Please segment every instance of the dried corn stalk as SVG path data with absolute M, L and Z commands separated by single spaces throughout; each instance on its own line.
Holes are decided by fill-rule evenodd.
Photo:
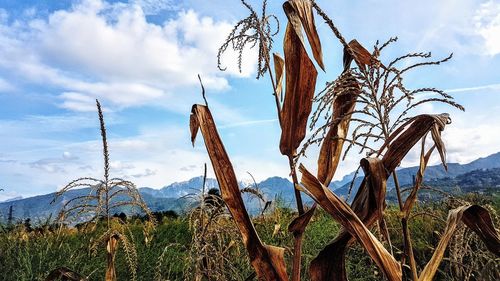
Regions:
M 383 212 L 385 208 L 386 182 L 388 176 L 382 163 L 378 158 L 367 158 L 360 161 L 365 173 L 365 177 L 353 201 L 351 208 L 356 214 L 366 227 L 370 227 L 373 223 L 382 218 Z M 324 280 L 343 281 L 347 280 L 345 265 L 345 254 L 349 246 L 356 240 L 344 226 L 337 237 L 319 253 L 319 254 L 311 263 L 309 272 L 312 280 L 315 281 Z
M 402 277 L 402 273 L 400 265 L 378 240 L 368 229 L 363 222 L 347 204 L 326 187 L 302 165 L 299 168 L 302 174 L 301 182 L 315 201 L 337 221 L 362 245 L 370 256 L 378 266 L 389 281 L 400 281 Z M 374 161 L 375 169 L 378 172 L 372 176 L 373 180 L 379 181 L 386 172 L 378 161 Z
M 288 280 L 284 258 L 284 249 L 266 245 L 262 243 L 245 208 L 238 186 L 237 180 L 231 163 L 218 133 L 212 116 L 208 107 L 201 105 L 193 105 L 190 119 L 191 141 L 194 143 L 198 130 L 200 128 L 210 158 L 222 193 L 222 197 L 237 225 L 243 238 L 243 242 L 249 254 L 250 260 L 252 265 L 256 271 L 258 277 L 263 280 Z
M 106 231 L 97 242 L 105 242 L 107 246 L 108 252 L 106 279 L 112 281 L 116 280 L 114 257 L 117 248 L 117 244 L 120 240 L 124 244 L 127 257 L 128 268 L 130 269 L 131 276 L 131 280 L 136 280 L 136 274 L 137 262 L 135 248 L 133 244 L 129 242 L 125 234 L 126 224 L 112 217 L 112 214 L 123 207 L 135 208 L 146 214 L 149 219 L 145 226 L 144 232 L 147 238 L 148 232 L 155 224 L 155 220 L 134 183 L 125 179 L 117 178 L 110 178 L 110 165 L 106 129 L 102 108 L 98 100 L 96 100 L 96 104 L 99 118 L 103 149 L 104 167 L 104 179 L 85 177 L 74 180 L 57 192 L 52 202 L 53 203 L 67 192 L 72 189 L 85 187 L 90 189 L 89 194 L 75 197 L 65 201 L 59 214 L 59 221 L 65 221 L 82 219 L 82 217 L 88 221 L 92 221 L 96 222 L 103 218 L 106 220 Z M 110 258 L 110 253 L 114 258 Z
M 433 278 L 443 257 L 446 248 L 452 236 L 460 222 L 462 222 L 479 236 L 479 237 L 485 244 L 488 250 L 500 257 L 500 237 L 494 226 L 489 212 L 483 207 L 476 205 L 472 205 L 470 206 L 463 206 L 450 211 L 448 217 L 447 224 L 441 239 L 431 259 L 427 264 L 421 273 L 418 279 L 420 281 L 428 281 L 433 280 Z
M 428 132 L 434 132 L 433 137 L 435 143 L 441 142 L 440 133 L 449 121 L 448 114 L 442 114 L 440 115 L 420 115 L 413 118 L 399 128 L 389 137 L 387 142 L 383 145 L 380 151 L 387 150 L 382 160 L 375 158 L 366 158 L 361 161 L 361 166 L 365 172 L 365 176 L 357 193 L 354 199 L 351 207 L 354 212 L 365 225 L 369 227 L 376 221 L 382 219 L 385 206 L 386 180 L 402 160 L 417 141 L 425 137 Z M 354 241 L 347 229 L 342 229 L 339 235 L 330 244 L 325 247 L 315 259 L 311 262 L 310 273 L 312 280 L 347 280 L 345 268 L 345 253 L 348 246 Z M 444 146 L 440 146 L 439 149 L 444 151 Z

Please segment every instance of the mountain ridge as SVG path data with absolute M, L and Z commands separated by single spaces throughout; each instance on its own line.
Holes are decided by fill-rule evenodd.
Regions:
M 497 177 L 495 173 L 500 173 L 500 152 L 485 157 L 479 158 L 466 164 L 448 163 L 448 172 L 440 165 L 434 165 L 427 168 L 425 176 L 426 182 L 447 186 L 453 184 L 458 185 L 467 183 L 468 190 L 474 187 L 468 183 L 480 185 L 488 184 L 497 189 L 500 185 L 500 176 Z M 153 211 L 162 211 L 171 210 L 182 212 L 190 200 L 200 193 L 203 185 L 203 176 L 198 176 L 185 181 L 175 182 L 158 189 L 144 187 L 138 188 L 144 200 Z M 29 217 L 33 219 L 41 219 L 55 216 L 65 201 L 78 196 L 88 194 L 89 189 L 76 189 L 69 191 L 53 204 L 49 204 L 54 197 L 55 193 L 41 195 L 15 200 L 15 198 L 0 203 L 0 220 L 5 220 L 10 206 L 13 206 L 14 218 L 23 219 Z M 266 201 L 274 201 L 278 198 L 289 207 L 294 208 L 293 184 L 286 178 L 274 176 L 258 182 L 257 186 Z M 349 192 L 350 183 L 355 173 L 344 176 L 342 180 L 333 182 L 330 187 L 337 195 L 346 198 Z M 398 176 L 401 186 L 406 186 L 411 184 L 419 167 L 398 168 Z M 252 194 L 243 194 L 249 213 L 258 213 L 261 203 L 253 199 Z M 205 184 L 205 190 L 218 187 L 217 179 L 207 178 Z M 354 195 L 362 179 L 362 175 L 355 179 L 350 198 Z M 468 174 L 474 177 L 483 177 L 487 174 L 489 181 L 485 181 L 480 178 L 472 179 L 468 181 L 462 175 Z M 392 176 L 388 181 L 388 191 L 394 186 Z M 306 203 L 313 201 L 305 195 L 304 199 Z M 240 182 L 240 189 L 249 185 Z

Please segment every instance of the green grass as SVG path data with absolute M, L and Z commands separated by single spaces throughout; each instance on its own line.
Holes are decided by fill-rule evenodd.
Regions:
M 0 280 L 24 281 L 43 280 L 52 269 L 62 266 L 72 269 L 86 276 L 90 275 L 90 280 L 102 280 L 104 275 L 106 260 L 104 248 L 99 247 L 96 254 L 91 251 L 91 244 L 101 232 L 99 228 L 95 231 L 77 231 L 73 229 L 51 232 L 46 229 L 44 233 L 33 231 L 29 233 L 25 231 L 24 226 L 21 224 L 8 231 L 3 227 L 0 236 Z M 151 241 L 146 243 L 141 226 L 138 221 L 129 220 L 138 256 L 137 280 L 154 280 L 155 273 L 161 273 L 163 280 L 183 280 L 186 272 L 192 270 L 189 257 L 192 234 L 186 216 L 166 219 L 156 227 Z M 318 210 L 305 232 L 303 259 L 303 280 L 307 280 L 307 265 L 327 243 L 335 237 L 340 227 L 323 210 Z M 279 208 L 275 212 L 264 217 L 254 219 L 257 230 L 265 243 L 286 248 L 286 258 L 289 265 L 293 241 L 292 236 L 287 232 L 287 228 L 294 215 L 290 209 Z M 420 270 L 432 255 L 433 247 L 439 242 L 439 234 L 444 227 L 445 222 L 424 216 L 420 216 L 412 220 L 410 226 L 416 256 Z M 347 254 L 347 269 L 351 280 L 383 280 L 377 268 L 359 245 L 355 245 Z M 240 273 L 237 278 L 243 279 L 252 273 L 245 250 L 241 245 L 239 237 L 233 237 L 237 242 L 228 254 L 231 258 L 231 263 Z M 390 231 L 395 254 L 399 258 L 398 252 L 401 247 L 401 237 L 399 233 L 399 212 L 391 205 L 386 211 L 387 221 Z M 117 251 L 117 268 L 118 280 L 129 280 L 128 265 L 125 260 L 124 251 Z M 448 206 L 437 204 L 418 207 L 418 211 L 429 210 L 445 220 Z M 435 280 L 453 280 L 450 268 L 450 263 L 444 260 Z M 490 200 L 481 199 L 481 203 L 488 203 L 491 209 L 498 210 L 498 197 Z M 484 245 L 478 242 L 476 251 L 485 251 Z M 497 267 L 496 272 L 488 273 L 492 276 L 499 276 Z M 279 231 L 275 232 L 275 225 L 279 225 Z M 475 280 L 487 280 L 478 276 Z M 374 227 L 374 232 L 378 237 L 378 231 Z M 491 260 L 496 257 L 490 255 Z

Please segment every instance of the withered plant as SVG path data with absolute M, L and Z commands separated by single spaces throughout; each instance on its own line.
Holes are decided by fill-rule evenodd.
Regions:
M 149 237 L 149 232 L 156 222 L 149 209 L 144 202 L 137 188 L 133 182 L 119 178 L 110 178 L 109 172 L 110 168 L 108 146 L 104 118 L 101 106 L 98 100 L 96 100 L 102 140 L 104 167 L 104 178 L 100 179 L 89 177 L 79 178 L 70 182 L 58 192 L 52 202 L 53 203 L 70 190 L 80 188 L 89 188 L 89 194 L 74 197 L 64 202 L 59 215 L 59 220 L 69 222 L 84 222 L 94 226 L 101 221 L 105 221 L 106 230 L 96 241 L 92 241 L 91 248 L 95 253 L 101 244 L 106 248 L 107 256 L 107 266 L 105 278 L 106 281 L 116 281 L 115 257 L 119 245 L 119 241 L 123 245 L 132 280 L 136 280 L 137 256 L 132 233 L 126 223 L 112 215 L 120 209 L 128 208 L 132 211 L 145 212 L 149 219 L 146 223 L 144 229 L 146 244 Z
M 317 255 L 308 269 L 311 280 L 347 280 L 345 265 L 345 251 L 356 241 L 360 243 L 387 279 L 393 281 L 403 279 L 402 266 L 407 265 L 404 257 L 408 256 L 412 280 L 432 280 L 444 255 L 446 247 L 458 226 L 462 223 L 475 232 L 491 252 L 500 257 L 500 238 L 494 226 L 488 210 L 478 205 L 464 205 L 451 210 L 441 239 L 431 259 L 419 274 L 414 258 L 407 223 L 422 183 L 425 170 L 433 151 L 437 150 L 446 168 L 446 153 L 441 133 L 450 122 L 449 114 L 422 114 L 411 117 L 411 110 L 425 103 L 440 102 L 462 109 L 448 94 L 434 88 L 408 89 L 403 83 L 403 74 L 420 66 L 439 64 L 448 60 L 451 56 L 439 61 L 421 62 L 399 69 L 397 63 L 409 58 L 429 58 L 431 54 L 413 53 L 395 59 L 386 65 L 379 60 L 380 52 L 395 39 L 381 45 L 376 44 L 371 54 L 356 39 L 348 43 L 326 13 L 313 0 L 289 0 L 282 5 L 288 19 L 283 46 L 285 59 L 274 53 L 274 75 L 269 65 L 273 33 L 267 27 L 269 23 L 264 0 L 262 17 L 258 17 L 254 9 L 243 0 L 243 4 L 250 12 L 250 16 L 239 22 L 219 51 L 219 58 L 229 46 L 240 53 L 239 66 L 241 66 L 241 53 L 250 41 L 250 47 L 259 44 L 259 60 L 258 79 L 267 71 L 270 77 L 281 129 L 280 152 L 288 158 L 296 196 L 298 215 L 288 228 L 295 238 L 291 280 L 300 280 L 301 248 L 304 230 L 314 213 L 316 204 L 306 212 L 302 203 L 300 190 L 304 191 L 342 226 L 338 236 Z M 225 202 L 240 231 L 252 265 L 260 280 L 288 280 L 284 256 L 284 249 L 267 245 L 261 241 L 245 208 L 232 166 L 219 135 L 207 104 L 203 105 L 193 104 L 190 121 L 191 139 L 194 143 L 198 130 L 202 133 Z M 314 11 L 323 18 L 344 48 L 344 70 L 338 79 L 327 85 L 326 89 L 314 97 L 317 71 L 305 48 L 304 31 L 316 63 L 324 70 L 321 45 L 315 26 Z M 328 188 L 339 163 L 345 142 L 349 143 L 347 150 L 356 145 L 369 154 L 359 162 L 365 176 L 350 206 Z M 402 219 L 402 232 L 405 254 L 400 262 L 371 232 L 370 228 L 377 223 L 381 226 L 383 238 L 390 242 L 384 219 L 385 201 L 387 180 L 392 174 L 395 180 Z M 417 173 L 415 183 L 407 198 L 403 201 L 395 170 L 407 154 L 419 142 L 421 142 L 420 168 Z M 295 171 L 297 157 L 304 153 L 308 145 L 316 142 L 321 146 L 316 177 L 300 164 L 302 179 L 300 185 Z M 313 138 L 300 147 L 307 130 L 307 122 L 313 106 L 313 100 L 319 101 L 318 108 L 312 118 Z M 428 148 L 426 141 L 428 134 L 434 143 Z M 318 124 L 320 116 L 325 117 L 326 124 Z M 351 120 L 355 126 L 348 139 Z M 372 147 L 380 140 L 379 148 Z M 285 76 L 285 90 L 281 84 Z M 352 60 L 357 66 L 351 69 Z
M 189 223 L 192 235 L 192 242 L 188 250 L 186 265 L 185 280 L 225 280 L 244 279 L 243 272 L 239 272 L 233 261 L 240 252 L 233 250 L 239 241 L 236 228 L 231 220 L 217 189 L 206 190 L 205 184 L 207 168 L 205 164 L 204 170 L 203 185 L 200 193 L 194 198 L 197 206 L 190 211 L 188 215 Z

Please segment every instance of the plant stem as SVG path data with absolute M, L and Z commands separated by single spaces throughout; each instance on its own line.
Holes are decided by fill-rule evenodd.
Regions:
M 301 273 L 301 261 L 302 247 L 303 233 L 299 233 L 295 235 L 294 236 L 294 255 L 292 269 L 292 281 L 300 281 Z
M 413 251 L 411 237 L 408 227 L 408 219 L 404 216 L 401 220 L 402 228 L 403 230 L 404 244 L 407 257 L 408 255 L 412 276 L 412 280 L 417 281 L 418 279 L 418 275 L 417 270 L 416 263 Z
M 289 164 L 291 172 L 291 174 L 293 182 L 297 206 L 298 211 L 299 215 L 305 214 L 304 213 L 304 209 L 302 200 L 300 192 L 297 187 L 299 185 L 297 176 L 293 159 L 294 158 L 290 156 L 288 157 L 289 161 Z

